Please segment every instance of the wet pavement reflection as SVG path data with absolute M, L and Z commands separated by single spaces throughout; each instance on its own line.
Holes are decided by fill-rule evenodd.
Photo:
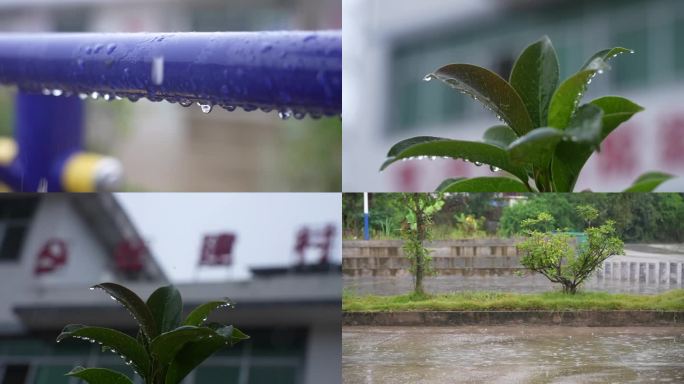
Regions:
M 489 328 L 479 327 L 343 327 L 343 384 L 397 383 L 565 383 L 684 383 L 684 327 L 636 327 L 620 328 L 529 326 L 498 326 Z

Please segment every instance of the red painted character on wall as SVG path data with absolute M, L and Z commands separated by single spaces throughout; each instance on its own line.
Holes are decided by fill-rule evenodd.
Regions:
M 37 276 L 52 272 L 65 266 L 68 260 L 68 248 L 64 240 L 60 239 L 48 239 L 38 253 L 34 273 Z
M 128 239 L 120 242 L 115 249 L 115 262 L 118 270 L 124 272 L 138 272 L 143 270 L 144 264 L 144 257 L 147 252 L 146 246 L 142 240 L 138 239 Z
M 298 258 L 300 264 L 305 264 L 306 251 L 311 248 L 318 248 L 320 251 L 320 257 L 318 262 L 321 264 L 327 264 L 330 259 L 330 255 L 335 233 L 335 227 L 333 224 L 329 224 L 318 230 L 307 227 L 303 227 L 297 232 L 295 246 L 295 252 Z
M 203 241 L 199 265 L 231 265 L 233 260 L 233 250 L 236 240 L 236 235 L 232 233 L 223 233 L 216 235 L 209 235 L 205 236 Z

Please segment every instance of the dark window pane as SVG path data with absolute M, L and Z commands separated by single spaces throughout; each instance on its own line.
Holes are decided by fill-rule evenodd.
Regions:
M 648 73 L 648 56 L 647 29 L 643 27 L 637 29 L 616 33 L 614 37 L 614 41 L 612 45 L 619 46 L 634 50 L 636 54 L 625 57 L 617 57 L 611 63 L 612 70 L 610 72 L 617 88 L 626 88 L 643 85 L 647 81 Z
M 9 226 L 6 230 L 0 248 L 0 260 L 18 260 L 25 236 L 27 230 L 27 226 Z
M 64 375 L 74 367 L 69 365 L 56 365 L 54 366 L 41 366 L 37 368 L 35 379 L 33 384 L 68 384 L 70 380 L 70 377 Z
M 4 379 L 3 377 L 2 384 L 25 384 L 25 380 L 28 372 L 28 365 L 8 365 L 5 370 Z
M 250 367 L 249 382 L 251 384 L 296 384 L 296 368 L 292 367 L 287 367 L 259 366 L 259 367 Z
M 0 219 L 30 219 L 32 216 L 39 201 L 39 197 L 23 197 L 21 198 L 9 197 L 4 199 L 0 200 Z
M 239 367 L 204 367 L 200 366 L 197 370 L 195 376 L 195 384 L 229 384 L 238 383 L 239 373 Z
M 674 45 L 672 49 L 673 54 L 675 58 L 675 67 L 679 73 L 684 72 L 684 49 L 681 48 L 684 47 L 684 18 L 675 20 L 674 29 Z
M 289 330 L 261 331 L 254 331 L 250 333 L 251 351 L 252 356 L 298 356 L 303 355 L 306 343 L 306 332 L 288 329 Z

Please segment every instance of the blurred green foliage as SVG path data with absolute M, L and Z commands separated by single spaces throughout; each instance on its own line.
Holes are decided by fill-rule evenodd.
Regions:
M 13 131 L 14 113 L 14 90 L 10 88 L 6 87 L 0 87 L 0 136 L 11 136 Z
M 434 215 L 434 239 L 461 238 L 465 236 L 458 228 L 457 215 L 485 217 L 487 235 L 515 236 L 521 233 L 520 225 L 523 220 L 536 217 L 542 212 L 547 212 L 555 218 L 554 227 L 567 229 L 571 231 L 582 231 L 587 225 L 574 207 L 589 205 L 597 210 L 597 217 L 590 221 L 603 222 L 610 219 L 615 221 L 616 234 L 626 243 L 651 242 L 684 242 L 684 193 L 616 193 L 612 194 L 592 193 L 539 194 L 461 193 L 445 195 L 445 204 L 441 211 Z M 385 238 L 400 239 L 398 232 L 386 229 L 388 222 L 397 227 L 403 221 L 403 209 L 400 194 L 371 193 L 369 197 L 371 237 L 376 239 Z M 345 238 L 362 238 L 363 226 L 363 193 L 345 193 L 343 197 L 343 222 Z
M 296 121 L 283 130 L 283 145 L 285 149 L 285 157 L 280 164 L 280 175 L 294 191 L 320 191 L 337 192 L 341 191 L 341 168 L 342 128 L 341 120 L 335 117 L 316 120 L 311 119 L 303 120 L 308 123 L 303 125 L 301 121 Z

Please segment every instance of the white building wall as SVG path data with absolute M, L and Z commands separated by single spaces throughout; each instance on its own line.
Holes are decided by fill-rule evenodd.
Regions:
M 66 201 L 67 195 L 50 194 L 43 197 L 37 208 L 30 228 L 26 236 L 24 246 L 17 263 L 7 262 L 0 264 L 0 279 L 3 288 L 0 292 L 0 333 L 9 328 L 16 327 L 17 321 L 11 307 L 14 303 L 21 302 L 23 296 L 33 296 L 57 287 L 94 284 L 112 278 L 108 274 L 106 265 L 108 257 L 103 248 L 95 239 L 84 221 L 76 212 L 71 204 Z M 38 277 L 34 275 L 37 256 L 46 242 L 53 237 L 65 241 L 69 253 L 66 265 L 52 272 Z

